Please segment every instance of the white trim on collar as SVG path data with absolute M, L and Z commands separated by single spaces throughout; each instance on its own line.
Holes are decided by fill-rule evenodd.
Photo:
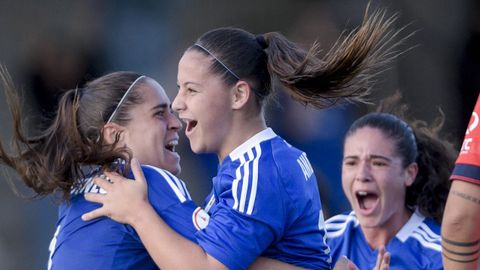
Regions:
M 420 226 L 425 218 L 417 209 L 412 215 L 408 221 L 396 235 L 396 236 L 401 242 L 405 242 L 412 234 L 412 233 L 416 228 Z
M 271 139 L 277 136 L 274 131 L 270 128 L 266 128 L 253 136 L 239 146 L 230 153 L 229 156 L 231 160 L 235 160 L 237 159 L 246 152 L 250 149 L 264 141 Z

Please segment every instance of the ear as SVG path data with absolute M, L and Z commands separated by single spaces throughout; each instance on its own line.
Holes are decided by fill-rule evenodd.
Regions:
M 414 162 L 410 164 L 406 169 L 407 178 L 405 184 L 407 187 L 412 185 L 414 182 L 418 172 L 418 164 L 415 162 Z
M 240 81 L 242 80 L 238 81 L 234 87 L 233 91 L 232 100 L 232 109 L 240 109 L 245 106 L 245 105 L 248 101 L 252 93 L 252 90 L 250 86 L 246 81 Z
M 118 134 L 122 134 L 125 128 L 115 123 L 107 123 L 103 128 L 103 135 L 104 141 L 108 144 L 113 144 L 117 135 Z M 123 136 L 120 136 L 120 141 L 122 140 Z

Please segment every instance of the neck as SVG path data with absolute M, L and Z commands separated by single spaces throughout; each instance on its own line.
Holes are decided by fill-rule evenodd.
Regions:
M 220 163 L 235 149 L 243 143 L 245 142 L 256 134 L 265 129 L 266 125 L 264 117 L 261 114 L 254 117 L 247 118 L 233 119 L 231 127 L 229 134 L 226 139 L 218 154 L 217 155 L 219 159 Z
M 367 242 L 371 248 L 375 250 L 383 246 L 383 247 L 387 245 L 391 239 L 393 239 L 396 235 L 408 221 L 412 214 L 408 209 L 404 208 L 404 211 L 400 214 L 393 217 L 391 219 L 380 226 L 372 227 L 365 227 L 360 224 L 363 233 Z

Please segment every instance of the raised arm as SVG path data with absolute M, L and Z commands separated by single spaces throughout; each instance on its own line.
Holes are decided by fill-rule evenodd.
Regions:
M 465 138 L 451 178 L 453 181 L 449 194 L 443 218 L 442 227 L 442 249 L 444 268 L 448 270 L 467 269 L 477 269 L 480 247 L 480 116 L 480 99 L 479 97 L 466 132 Z

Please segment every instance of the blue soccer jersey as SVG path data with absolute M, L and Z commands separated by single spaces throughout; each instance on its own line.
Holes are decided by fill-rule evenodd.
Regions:
M 391 253 L 390 270 L 421 269 L 443 269 L 442 263 L 441 246 L 440 226 L 437 222 L 430 218 L 425 217 L 417 211 L 414 212 L 409 220 L 389 243 L 385 247 L 387 251 Z M 372 250 L 368 244 L 362 232 L 354 212 L 335 216 L 327 220 L 326 225 L 328 238 L 326 238 L 331 249 L 332 258 L 334 263 L 342 256 L 346 256 L 356 264 L 359 269 L 373 269 L 376 263 L 378 250 Z
M 70 270 L 119 269 L 158 269 L 154 262 L 149 256 L 138 235 L 131 226 L 118 223 L 108 218 L 100 218 L 86 222 L 81 219 L 81 215 L 99 207 L 99 204 L 89 202 L 84 199 L 84 193 L 92 192 L 101 193 L 105 191 L 92 183 L 92 179 L 88 178 L 82 188 L 73 190 L 70 202 L 61 205 L 59 211 L 59 219 L 57 223 L 57 230 L 50 246 L 50 256 L 48 269 Z M 167 171 L 150 166 L 142 166 L 148 185 L 148 194 L 150 203 L 167 224 L 186 238 L 195 241 L 194 236 L 196 229 L 194 222 L 196 214 L 199 210 L 190 197 L 184 183 Z
M 220 165 L 218 174 L 213 180 L 213 189 L 211 195 L 207 197 L 205 210 L 210 214 L 210 221 L 206 227 L 196 233 L 197 241 L 205 251 L 231 269 L 245 269 L 259 256 L 264 256 L 309 269 L 330 269 L 330 256 L 325 237 L 324 223 L 317 183 L 313 170 L 305 154 L 287 143 L 269 128 L 254 136 L 234 150 Z

